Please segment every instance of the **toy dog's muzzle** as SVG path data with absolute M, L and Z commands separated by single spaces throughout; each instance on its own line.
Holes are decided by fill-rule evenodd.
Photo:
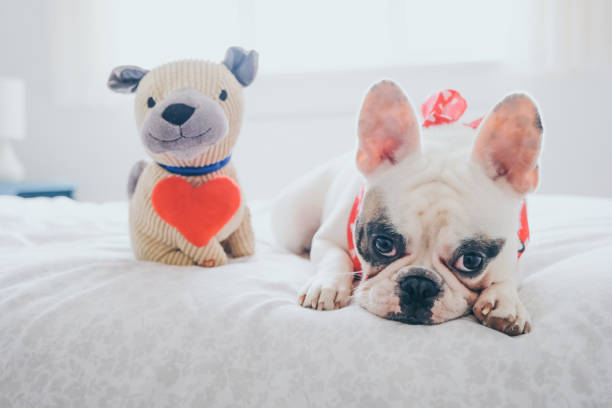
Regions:
M 192 88 L 184 88 L 172 92 L 148 112 L 141 129 L 141 136 L 146 147 L 153 153 L 163 153 L 167 152 L 180 159 L 187 160 L 198 156 L 217 143 L 227 134 L 229 126 L 227 117 L 219 104 L 208 96 Z

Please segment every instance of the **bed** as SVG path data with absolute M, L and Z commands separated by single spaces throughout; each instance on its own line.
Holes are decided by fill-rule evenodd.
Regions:
M 65 199 L 24 199 L 0 196 L 0 407 L 275 407 L 378 406 L 476 407 L 481 406 L 612 407 L 612 199 L 534 195 L 529 202 L 531 242 L 522 260 L 522 286 L 519 292 L 533 318 L 533 332 L 515 339 L 485 327 L 470 316 L 436 326 L 413 326 L 381 319 L 353 304 L 338 311 L 320 312 L 298 307 L 295 293 L 313 271 L 307 260 L 275 247 L 268 225 L 269 203 L 254 204 L 257 254 L 220 268 L 172 267 L 136 261 L 131 254 L 127 232 L 127 203 L 92 204 Z

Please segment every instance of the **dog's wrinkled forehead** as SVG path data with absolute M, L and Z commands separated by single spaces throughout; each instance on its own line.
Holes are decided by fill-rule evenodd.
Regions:
M 440 252 L 449 253 L 463 240 L 477 236 L 502 237 L 507 238 L 516 233 L 515 212 L 516 203 L 492 184 L 490 180 L 466 161 L 460 158 L 444 157 L 425 153 L 420 161 L 411 164 L 395 166 L 388 171 L 378 180 L 372 180 L 364 197 L 358 221 L 358 225 L 363 227 L 363 235 L 362 250 L 367 244 L 368 236 L 382 235 L 391 237 L 398 250 L 398 255 L 386 260 L 391 261 L 400 258 L 402 249 L 413 253 L 420 252 L 438 256 Z M 375 233 L 376 228 L 386 233 Z
M 450 227 L 459 230 L 466 230 L 462 226 L 463 210 L 458 206 L 447 206 L 443 199 L 436 203 L 431 191 L 422 186 L 410 192 L 400 187 L 390 191 L 381 186 L 371 188 L 366 192 L 358 219 L 357 228 L 357 235 L 358 246 L 366 261 L 374 266 L 381 266 L 392 262 L 410 253 L 415 253 L 421 249 L 429 251 L 437 239 L 441 231 Z M 380 239 L 390 240 L 394 250 L 382 256 L 376 245 L 380 246 Z M 435 189 L 440 186 L 430 186 Z

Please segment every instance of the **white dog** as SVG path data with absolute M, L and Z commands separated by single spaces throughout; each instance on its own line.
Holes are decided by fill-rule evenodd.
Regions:
M 415 111 L 399 86 L 386 80 L 373 85 L 364 99 L 359 118 L 356 163 L 348 156 L 341 157 L 305 177 L 281 194 L 273 214 L 273 229 L 279 242 L 288 249 L 297 253 L 309 252 L 317 272 L 299 292 L 298 301 L 302 306 L 323 310 L 331 310 L 348 305 L 353 292 L 357 302 L 372 313 L 385 318 L 419 324 L 436 324 L 465 315 L 471 311 L 486 325 L 511 335 L 530 332 L 530 316 L 517 295 L 518 275 L 517 251 L 522 249 L 517 237 L 519 214 L 524 196 L 536 188 L 539 177 L 538 157 L 541 149 L 543 128 L 536 104 L 526 94 L 511 94 L 496 105 L 475 131 L 461 124 L 450 124 L 423 129 L 423 138 Z M 352 208 L 356 219 L 354 226 L 347 229 Z M 361 280 L 354 280 L 354 270 L 361 264 Z M 350 258 L 353 241 L 355 262 Z

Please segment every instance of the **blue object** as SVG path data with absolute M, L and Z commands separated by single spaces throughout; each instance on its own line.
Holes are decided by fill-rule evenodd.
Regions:
M 159 166 L 172 173 L 185 176 L 197 176 L 206 175 L 214 172 L 219 170 L 225 166 L 229 162 L 231 158 L 231 154 L 224 159 L 218 162 L 208 165 L 200 167 L 179 167 L 169 166 L 159 163 L 157 163 Z
M 70 198 L 74 198 L 74 194 L 75 186 L 67 183 L 47 182 L 29 182 L 7 183 L 0 182 L 0 195 L 9 195 L 18 196 L 26 198 L 41 197 L 53 197 L 62 196 Z

